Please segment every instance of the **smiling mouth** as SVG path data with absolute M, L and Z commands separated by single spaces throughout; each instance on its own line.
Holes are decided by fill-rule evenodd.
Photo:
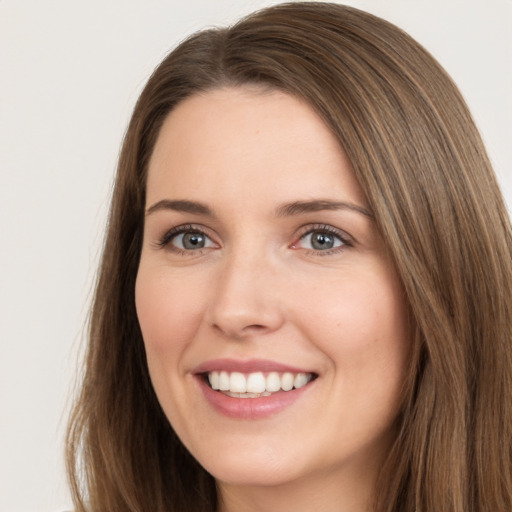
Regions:
M 254 398 L 267 397 L 277 393 L 286 392 L 306 386 L 310 382 L 318 376 L 314 373 L 270 372 L 266 373 L 260 372 L 247 373 L 222 371 L 212 371 L 207 373 L 203 374 L 205 381 L 209 386 L 212 389 L 234 398 Z

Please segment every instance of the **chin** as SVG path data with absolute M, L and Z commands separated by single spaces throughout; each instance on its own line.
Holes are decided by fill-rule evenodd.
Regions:
M 287 457 L 283 454 L 273 453 L 260 448 L 256 453 L 249 453 L 237 450 L 203 459 L 199 459 L 199 463 L 218 481 L 237 486 L 276 486 L 285 484 L 298 479 L 302 476 L 300 461 L 295 457 Z

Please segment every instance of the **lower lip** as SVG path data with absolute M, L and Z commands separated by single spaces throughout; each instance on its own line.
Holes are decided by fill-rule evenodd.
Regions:
M 198 381 L 202 392 L 209 404 L 218 412 L 226 416 L 231 418 L 252 420 L 265 418 L 276 414 L 286 409 L 291 406 L 310 388 L 314 381 L 312 381 L 303 387 L 284 392 L 284 391 L 275 393 L 269 396 L 256 398 L 237 398 L 228 396 L 221 392 L 213 390 L 204 380 L 202 376 L 198 376 Z

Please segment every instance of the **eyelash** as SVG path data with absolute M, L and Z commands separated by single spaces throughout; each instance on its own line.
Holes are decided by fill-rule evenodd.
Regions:
M 212 238 L 204 229 L 199 226 L 191 224 L 187 224 L 174 227 L 167 231 L 163 236 L 156 244 L 159 248 L 167 249 L 179 255 L 191 255 L 192 252 L 196 255 L 200 255 L 205 248 L 201 248 L 194 250 L 190 250 L 182 249 L 173 245 L 172 244 L 173 239 L 183 234 L 189 233 L 193 233 L 201 235 L 211 240 Z
M 300 241 L 304 240 L 307 235 L 317 232 L 330 235 L 335 237 L 341 241 L 342 245 L 329 249 L 323 250 L 305 249 L 308 253 L 320 256 L 327 256 L 338 253 L 345 250 L 350 247 L 353 247 L 353 240 L 344 232 L 329 225 L 321 224 L 315 224 L 303 227 L 304 231 L 300 233 L 297 242 L 292 243 L 292 248 L 296 248 Z
M 340 252 L 348 248 L 353 246 L 353 241 L 346 233 L 329 225 L 322 224 L 306 225 L 299 234 L 296 242 L 292 243 L 290 247 L 294 249 L 298 249 L 297 245 L 309 235 L 316 232 L 319 232 L 333 236 L 341 241 L 342 245 L 329 249 L 323 250 L 305 249 L 308 253 L 322 256 L 326 256 Z M 167 231 L 162 238 L 158 241 L 156 245 L 161 248 L 166 248 L 171 251 L 180 255 L 191 255 L 191 253 L 199 255 L 203 252 L 205 248 L 201 248 L 194 250 L 181 249 L 171 244 L 172 240 L 179 235 L 189 233 L 196 233 L 206 237 L 211 240 L 213 239 L 204 229 L 199 226 L 191 224 L 187 224 L 174 227 Z

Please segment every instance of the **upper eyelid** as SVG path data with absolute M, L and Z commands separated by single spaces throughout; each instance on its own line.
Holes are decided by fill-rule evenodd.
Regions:
M 157 246 L 164 247 L 168 245 L 175 236 L 189 232 L 195 232 L 200 233 L 207 237 L 216 243 L 213 237 L 208 229 L 200 225 L 192 224 L 181 224 L 183 225 L 174 226 L 163 233 L 163 235 L 159 236 L 157 242 Z
M 309 223 L 301 226 L 296 230 L 293 236 L 293 242 L 289 245 L 294 245 L 297 241 L 308 234 L 317 231 L 324 231 L 338 237 L 346 245 L 350 245 L 354 243 L 354 237 L 345 231 L 332 225 L 323 223 Z M 181 234 L 189 232 L 197 232 L 203 234 L 215 243 L 219 244 L 217 238 L 212 230 L 200 224 L 191 223 L 187 223 L 171 227 L 164 232 L 163 235 L 159 236 L 156 245 L 164 247 L 170 243 L 173 238 Z
M 302 237 L 313 232 L 318 231 L 324 231 L 337 236 L 342 240 L 348 242 L 354 242 L 354 237 L 348 233 L 346 231 L 328 224 L 323 224 L 317 223 L 315 224 L 309 224 L 302 226 L 299 229 L 296 236 Z
M 172 227 L 165 232 L 168 233 L 175 233 L 177 234 L 189 232 L 198 232 L 207 234 L 211 230 L 199 224 L 189 223 L 185 223 L 187 224 L 182 224 Z

